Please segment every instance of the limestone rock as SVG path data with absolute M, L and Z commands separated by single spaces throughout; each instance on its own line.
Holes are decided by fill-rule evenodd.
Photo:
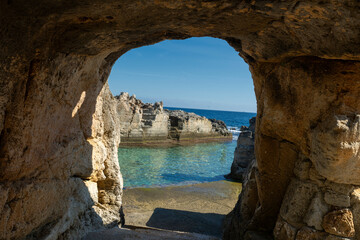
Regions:
M 297 232 L 296 239 L 297 240 L 321 240 L 326 239 L 327 235 L 325 232 L 315 230 L 315 229 L 307 227 L 303 227 Z
M 355 188 L 350 195 L 351 197 L 351 208 L 353 215 L 354 224 L 355 234 L 356 234 L 355 239 L 359 238 L 360 230 L 360 188 Z
M 348 209 L 343 209 L 339 210 L 336 210 L 329 213 L 325 215 L 323 221 L 322 225 L 325 231 L 331 234 L 343 237 L 353 237 L 355 236 L 355 232 L 353 220 L 353 216 L 352 212 Z
M 299 179 L 303 180 L 307 180 L 310 179 L 310 170 L 312 165 L 310 160 L 308 159 L 298 159 L 300 160 L 295 163 L 294 172 L 294 173 Z
M 114 97 L 119 101 L 116 102 L 117 108 L 117 116 L 119 119 L 121 139 L 121 142 L 125 143 L 128 142 L 139 142 L 151 140 L 155 141 L 158 140 L 166 140 L 168 137 L 168 124 L 169 116 L 164 111 L 162 102 L 153 104 L 145 104 L 134 96 L 130 97 L 128 93 L 124 92 L 118 96 Z
M 285 195 L 283 203 L 280 210 L 280 216 L 286 221 L 292 225 L 296 227 L 301 227 L 303 224 L 303 220 L 306 216 L 306 220 L 312 223 L 317 218 L 312 215 L 315 214 L 322 214 L 322 210 L 319 209 L 319 213 L 313 213 L 311 208 L 308 213 L 308 207 L 316 204 L 320 204 L 321 201 L 316 198 L 314 199 L 315 194 L 318 190 L 317 186 L 313 184 L 308 182 L 304 182 L 294 179 L 293 179 L 288 188 L 288 190 Z
M 181 110 L 165 110 L 169 115 L 169 137 L 180 141 L 189 140 L 199 138 L 217 138 L 232 139 L 231 133 L 227 129 L 225 123 L 219 120 L 205 118 L 193 113 L 185 112 Z
M 324 197 L 324 198 L 326 202 L 327 203 L 334 206 L 341 207 L 350 207 L 350 196 L 343 194 L 338 193 L 333 191 L 326 191 Z
M 255 135 L 255 131 L 256 117 L 254 117 L 249 120 L 249 127 L 242 126 L 241 131 L 237 140 L 237 145 L 234 154 L 234 159 L 231 168 L 231 173 L 224 177 L 230 178 L 234 180 L 242 182 L 244 178 L 247 171 L 247 168 L 251 161 L 255 161 L 255 156 L 254 149 L 255 141 L 254 137 Z
M 230 140 L 232 135 L 228 130 L 224 122 L 219 120 L 204 118 L 193 113 L 189 113 L 178 110 L 164 110 L 162 102 L 157 102 L 153 104 L 145 103 L 133 96 L 130 97 L 128 93 L 124 92 L 114 98 L 118 99 L 116 100 L 117 110 L 120 125 L 121 145 L 136 145 L 176 144 L 180 141 L 197 141 L 201 139 L 205 141 Z
M 318 191 L 315 196 L 312 200 L 310 204 L 306 214 L 304 218 L 304 222 L 308 225 L 307 226 L 313 227 L 317 230 L 323 230 L 322 226 L 321 226 L 324 215 L 329 211 L 329 207 L 324 201 L 322 194 Z
M 352 238 L 346 238 L 333 235 L 329 235 L 324 239 L 327 240 L 349 240 Z
M 296 228 L 292 226 L 288 223 L 280 218 L 279 218 L 275 226 L 274 231 L 274 235 L 276 239 L 289 240 L 294 240 L 296 236 L 297 230 Z
M 109 223 L 114 216 L 116 225 L 121 218 L 118 210 L 121 203 L 121 177 L 116 161 L 118 135 L 114 124 L 116 120 L 105 114 L 107 108 L 100 96 L 112 66 L 121 55 L 131 49 L 156 43 L 168 39 L 181 39 L 204 36 L 225 39 L 249 65 L 252 74 L 257 101 L 257 115 L 255 140 L 256 174 L 247 185 L 256 197 L 242 197 L 233 211 L 224 239 L 241 239 L 248 230 L 259 229 L 264 232 L 272 232 L 279 214 L 285 193 L 292 190 L 288 189 L 300 152 L 314 164 L 314 172 L 333 182 L 352 185 L 359 185 L 360 175 L 358 115 L 360 111 L 360 26 L 359 2 L 355 0 L 341 1 L 231 1 L 227 0 L 209 1 L 170 1 L 166 0 L 148 1 L 114 1 L 92 0 L 74 1 L 10 0 L 0 2 L 0 184 L 1 188 L 0 213 L 0 239 L 79 239 L 87 232 L 104 227 L 103 218 Z M 101 198 L 95 203 L 86 184 L 86 180 L 96 183 Z M 255 211 L 242 211 L 242 206 L 251 206 Z
M 360 174 L 349 174 L 352 170 L 360 167 L 359 155 L 360 135 L 359 129 L 360 119 L 360 115 L 335 115 L 329 119 L 323 124 L 320 125 L 311 133 L 312 137 L 312 149 L 311 158 L 316 168 L 321 175 L 334 182 L 350 184 L 360 184 Z

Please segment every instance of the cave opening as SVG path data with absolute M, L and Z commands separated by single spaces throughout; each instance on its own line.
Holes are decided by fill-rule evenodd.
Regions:
M 133 49 L 124 54 L 115 62 L 108 79 L 109 88 L 114 97 L 120 126 L 120 144 L 118 154 L 120 168 L 124 181 L 124 192 L 123 196 L 126 224 L 213 235 L 220 238 L 222 232 L 221 225 L 224 218 L 232 209 L 241 190 L 241 184 L 225 181 L 225 174 L 232 180 L 241 181 L 242 174 L 234 173 L 240 169 L 244 170 L 254 154 L 254 145 L 248 147 L 249 137 L 254 143 L 253 134 L 242 135 L 243 139 L 235 155 L 238 161 L 234 162 L 234 154 L 240 132 L 250 132 L 244 126 L 249 126 L 249 120 L 256 116 L 256 103 L 253 84 L 248 65 L 228 43 L 221 39 L 204 37 L 182 40 L 166 40 L 157 44 Z M 223 120 L 226 133 L 218 134 L 219 126 L 214 126 L 215 121 L 207 119 Z M 183 215 L 187 216 L 188 221 L 181 221 Z M 203 224 L 198 224 L 200 219 L 204 219 Z M 222 207 L 215 207 L 221 202 Z
M 225 39 L 245 60 L 251 68 L 257 100 L 256 141 L 256 162 L 249 175 L 241 195 L 224 228 L 224 239 L 261 239 L 264 233 L 271 235 L 276 239 L 297 239 L 316 238 L 320 239 L 359 238 L 360 226 L 359 213 L 360 205 L 359 114 L 360 84 L 359 13 L 358 1 L 170 1 L 166 0 L 146 1 L 108 1 L 98 0 L 33 2 L 34 1 L 1 1 L 0 105 L 0 239 L 79 239 L 91 232 L 113 227 L 124 223 L 121 213 L 122 203 L 122 181 L 117 156 L 119 140 L 117 120 L 110 113 L 116 110 L 111 103 L 114 99 L 108 95 L 106 80 L 116 59 L 129 50 L 169 39 L 210 36 Z M 193 198 L 188 205 L 195 204 Z

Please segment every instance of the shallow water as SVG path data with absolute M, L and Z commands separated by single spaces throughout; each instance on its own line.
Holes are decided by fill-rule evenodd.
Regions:
M 125 187 L 147 187 L 173 185 L 183 185 L 196 183 L 216 181 L 225 179 L 223 175 L 229 174 L 236 146 L 236 140 L 239 133 L 240 125 L 247 125 L 250 118 L 256 115 L 255 113 L 234 112 L 192 109 L 182 109 L 188 112 L 193 112 L 199 115 L 224 121 L 232 130 L 234 138 L 232 142 L 226 142 L 204 143 L 187 146 L 175 146 L 166 148 L 126 147 L 119 148 L 119 161 Z
M 234 150 L 236 146 L 236 140 L 231 142 L 215 143 L 205 143 L 188 146 L 177 146 L 166 148 L 119 148 L 119 161 L 125 187 L 157 186 L 174 185 L 172 184 L 181 185 L 204 182 L 216 181 L 224 179 L 223 175 L 230 173 L 230 167 L 233 160 Z

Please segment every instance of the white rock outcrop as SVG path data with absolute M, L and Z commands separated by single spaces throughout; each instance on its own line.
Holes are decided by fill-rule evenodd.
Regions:
M 178 110 L 168 110 L 163 108 L 163 102 L 157 102 L 153 104 L 145 103 L 135 97 L 124 92 L 117 96 L 116 106 L 120 127 L 121 145 L 166 144 L 175 144 L 187 142 L 189 143 L 196 142 L 206 142 L 228 140 L 232 140 L 232 135 L 227 129 L 225 123 L 221 121 L 212 119 L 208 119 L 199 115 Z

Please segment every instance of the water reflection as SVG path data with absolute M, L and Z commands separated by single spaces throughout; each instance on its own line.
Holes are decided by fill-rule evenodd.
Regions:
M 119 148 L 119 161 L 124 180 L 124 187 L 130 187 L 151 186 L 177 184 L 184 184 L 202 182 L 215 181 L 223 179 L 223 175 L 229 173 L 233 157 L 234 150 L 236 146 L 236 141 L 231 142 L 198 144 L 191 146 L 180 146 L 165 148 Z

